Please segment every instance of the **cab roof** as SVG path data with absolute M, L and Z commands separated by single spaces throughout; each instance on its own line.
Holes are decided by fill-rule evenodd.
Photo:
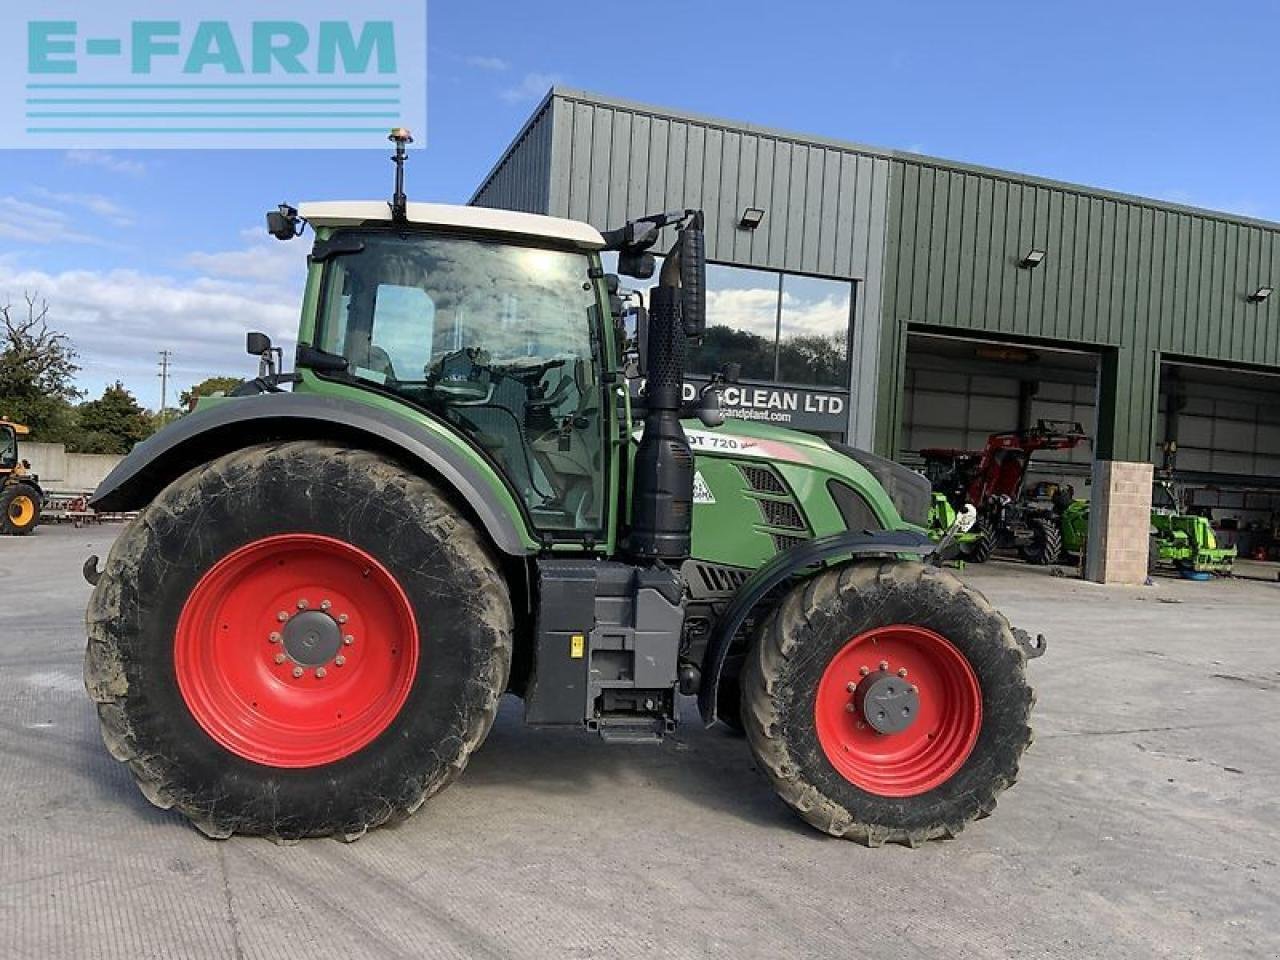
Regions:
M 551 239 L 568 242 L 585 249 L 601 249 L 605 240 L 596 228 L 586 223 L 560 218 L 489 208 L 416 202 L 407 203 L 407 217 L 410 223 L 509 235 L 529 239 Z M 326 201 L 300 204 L 299 214 L 314 227 L 354 226 L 370 222 L 392 222 L 390 205 L 384 201 Z
M 17 435 L 24 436 L 29 435 L 30 431 L 29 427 L 9 420 L 4 417 L 0 417 L 0 426 L 4 426 L 11 427 Z

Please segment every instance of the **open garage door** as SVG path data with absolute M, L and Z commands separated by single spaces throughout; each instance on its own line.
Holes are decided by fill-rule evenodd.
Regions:
M 1171 468 L 1190 509 L 1211 519 L 1221 541 L 1237 547 L 1242 556 L 1264 555 L 1271 559 L 1280 559 L 1280 375 L 1173 362 L 1162 364 L 1160 405 L 1155 462 Z
M 1091 353 L 912 332 L 908 338 L 900 461 L 917 467 L 923 464 L 918 451 L 928 448 L 981 450 L 990 434 L 1032 427 L 1041 419 L 1079 423 L 1090 438 L 1094 435 L 1099 357 Z M 1088 496 L 1085 480 L 1091 475 L 1092 447 L 1087 443 L 1071 450 L 1043 451 L 1034 456 L 1027 478 L 1027 486 L 1044 481 L 1073 485 L 1078 496 Z

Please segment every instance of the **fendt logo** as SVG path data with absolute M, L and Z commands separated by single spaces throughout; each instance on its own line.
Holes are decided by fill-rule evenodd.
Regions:
M 179 5 L 152 0 L 108 5 L 64 2 L 31 3 L 25 21 L 0 37 L 0 147 L 380 147 L 388 129 L 400 125 L 426 131 L 426 2 L 366 0 L 354 19 L 346 2 L 196 2 Z

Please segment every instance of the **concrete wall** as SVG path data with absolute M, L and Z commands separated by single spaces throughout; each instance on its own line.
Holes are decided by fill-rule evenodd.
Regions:
M 40 484 L 47 492 L 62 493 L 79 493 L 92 491 L 123 458 L 121 455 L 68 453 L 63 444 L 35 443 L 22 440 L 19 445 L 20 456 L 31 463 L 32 471 L 38 475 Z

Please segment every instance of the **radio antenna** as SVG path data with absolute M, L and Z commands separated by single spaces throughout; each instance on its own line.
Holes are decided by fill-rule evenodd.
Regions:
M 395 154 L 390 158 L 396 167 L 394 194 L 390 205 L 393 220 L 398 223 L 407 222 L 407 199 L 404 187 L 404 167 L 407 156 L 407 145 L 413 142 L 413 137 L 408 129 L 399 127 L 392 130 L 388 138 L 396 146 Z

